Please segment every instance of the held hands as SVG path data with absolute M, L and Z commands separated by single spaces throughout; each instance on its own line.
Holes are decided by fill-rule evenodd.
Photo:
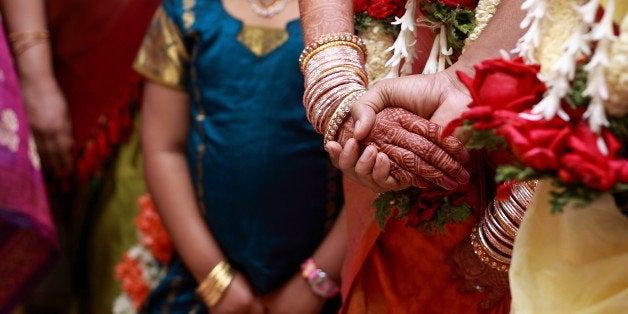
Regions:
M 225 291 L 224 294 L 215 306 L 210 308 L 210 313 L 223 314 L 239 314 L 243 313 L 256 314 L 261 314 L 265 313 L 264 304 L 254 295 L 250 286 L 242 274 L 236 274 L 233 280 L 229 286 Z
M 320 313 L 325 303 L 325 299 L 319 296 L 315 295 L 306 280 L 302 277 L 300 273 L 296 273 L 289 281 L 274 291 L 266 295 L 262 296 L 262 302 L 265 306 L 268 314 L 288 314 L 295 313 L 295 309 L 298 309 L 297 313 L 310 314 Z
M 35 79 L 23 79 L 21 85 L 24 99 L 29 120 L 42 162 L 42 166 L 53 174 L 56 178 L 65 178 L 73 171 L 73 163 L 71 151 L 74 144 L 71 132 L 71 125 L 66 101 L 59 88 L 53 78 L 48 80 L 44 79 L 39 80 Z
M 462 143 L 453 137 L 441 138 L 441 127 L 458 116 L 465 110 L 470 98 L 461 84 L 446 71 L 435 75 L 420 75 L 384 80 L 377 84 L 352 106 L 352 115 L 355 120 L 355 126 L 349 121 L 344 124 L 339 139 L 340 143 L 345 144 L 344 148 L 337 143 L 330 142 L 326 148 L 330 154 L 333 163 L 343 171 L 346 175 L 378 192 L 402 189 L 412 185 L 424 188 L 435 185 L 448 189 L 453 189 L 469 180 L 469 175 L 461 164 L 468 160 L 468 154 L 465 150 Z M 356 142 L 346 140 L 348 132 L 367 147 L 360 157 L 360 149 Z M 422 117 L 430 118 L 429 122 Z

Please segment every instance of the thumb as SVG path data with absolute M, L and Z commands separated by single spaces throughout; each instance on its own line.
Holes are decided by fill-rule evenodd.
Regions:
M 395 107 L 402 108 L 428 120 L 438 107 L 443 90 L 442 86 L 437 86 L 439 82 L 434 75 L 413 75 L 403 77 L 387 79 L 381 81 L 376 84 L 363 95 L 353 106 L 351 111 L 355 124 L 354 137 L 359 140 L 367 136 L 371 129 L 374 123 L 376 114 L 384 109 L 388 107 Z

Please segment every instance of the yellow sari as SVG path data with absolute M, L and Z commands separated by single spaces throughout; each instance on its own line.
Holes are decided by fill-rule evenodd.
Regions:
M 550 193 L 552 187 L 550 182 L 540 182 L 534 199 L 528 210 L 519 230 L 515 244 L 510 272 L 510 281 L 512 297 L 511 309 L 513 313 L 616 313 L 625 312 L 628 308 L 628 217 L 622 215 L 611 195 L 607 193 L 584 208 L 576 208 L 572 205 L 566 206 L 561 214 L 551 214 L 549 206 Z M 575 1 L 552 0 L 547 12 L 556 18 L 545 26 L 543 43 L 539 58 L 543 66 L 552 65 L 556 55 L 560 53 L 562 45 L 570 33 L 558 31 L 568 29 L 574 22 L 574 16 L 567 13 Z M 616 1 L 615 19 L 619 21 L 623 18 L 622 32 L 628 35 L 628 19 L 625 14 L 628 4 L 624 1 Z

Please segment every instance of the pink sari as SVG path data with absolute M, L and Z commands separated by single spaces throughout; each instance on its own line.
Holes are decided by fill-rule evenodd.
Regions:
M 51 265 L 58 250 L 57 236 L 54 227 L 39 165 L 39 160 L 29 126 L 20 92 L 17 78 L 7 44 L 4 30 L 0 24 L 0 313 L 7 313 L 20 302 L 46 272 Z

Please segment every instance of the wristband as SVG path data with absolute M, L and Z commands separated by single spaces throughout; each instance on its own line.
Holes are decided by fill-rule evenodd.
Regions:
M 325 298 L 330 298 L 338 294 L 340 290 L 337 284 L 322 270 L 318 267 L 312 258 L 308 258 L 301 266 L 301 273 L 303 277 L 307 280 L 312 289 L 315 294 Z

